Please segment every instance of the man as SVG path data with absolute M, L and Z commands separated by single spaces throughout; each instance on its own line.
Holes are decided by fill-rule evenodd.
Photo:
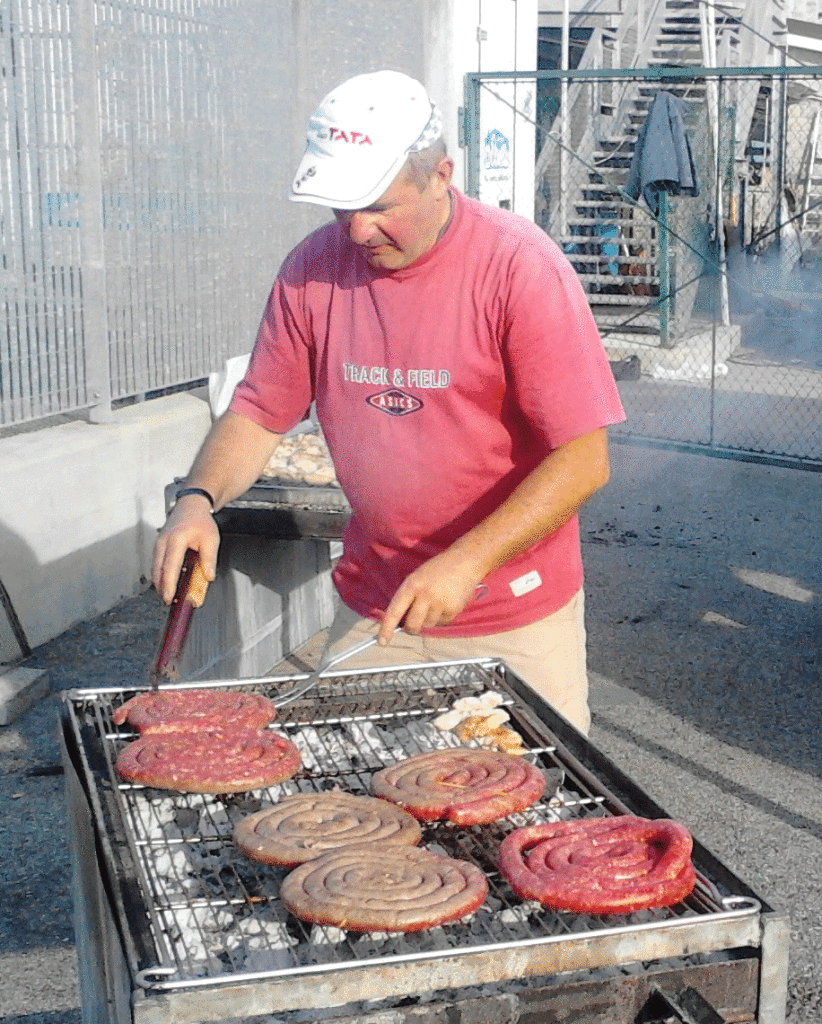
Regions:
M 542 231 L 524 218 L 471 201 L 451 186 L 453 167 L 441 137 L 441 117 L 420 83 L 394 71 L 355 76 L 327 95 L 308 123 L 308 147 L 295 177 L 290 198 L 331 207 L 335 220 L 309 235 L 284 261 L 268 301 L 246 377 L 237 387 L 229 410 L 210 431 L 156 545 L 153 581 L 166 602 L 171 600 L 185 549 L 195 548 L 213 579 L 219 536 L 210 514 L 254 484 L 283 434 L 304 418 L 312 400 L 352 512 L 334 579 L 343 603 L 330 635 L 337 650 L 378 629 L 380 645 L 368 654 L 369 664 L 498 656 L 581 730 L 589 728 L 578 508 L 609 478 L 606 427 L 624 418 L 616 387 L 584 294 L 568 262 Z

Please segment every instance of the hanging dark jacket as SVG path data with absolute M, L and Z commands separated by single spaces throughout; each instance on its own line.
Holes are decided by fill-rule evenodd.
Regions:
M 694 196 L 699 194 L 699 180 L 679 99 L 670 93 L 658 91 L 639 133 L 624 191 L 633 199 L 639 199 L 640 193 L 655 216 L 659 213 L 659 193 L 664 191 L 672 195 L 684 194 Z

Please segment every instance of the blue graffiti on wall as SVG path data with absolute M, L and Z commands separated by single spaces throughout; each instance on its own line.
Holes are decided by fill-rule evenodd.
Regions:
M 485 137 L 483 145 L 483 167 L 487 170 L 501 170 L 510 168 L 510 146 L 508 138 L 496 129 L 491 129 Z

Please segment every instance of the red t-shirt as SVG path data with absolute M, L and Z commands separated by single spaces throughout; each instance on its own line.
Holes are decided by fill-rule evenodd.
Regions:
M 624 418 L 616 386 L 583 290 L 567 260 L 542 230 L 525 218 L 481 204 L 454 191 L 455 212 L 443 237 L 413 265 L 398 271 L 374 270 L 335 222 L 316 230 L 287 257 L 271 292 L 245 379 L 237 387 L 230 408 L 281 434 L 304 418 L 312 400 L 353 515 L 344 535 L 344 552 L 333 573 L 342 601 L 364 616 L 378 617 L 406 575 L 491 513 L 553 448 Z M 565 604 L 583 583 L 577 517 L 487 577 L 477 596 L 451 624 L 427 631 L 436 635 L 471 636 L 505 631 L 536 621 Z

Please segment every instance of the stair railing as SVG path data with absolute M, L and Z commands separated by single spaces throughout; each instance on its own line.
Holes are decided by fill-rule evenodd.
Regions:
M 779 65 L 782 61 L 781 47 L 777 40 L 777 36 L 783 34 L 786 28 L 783 0 L 771 0 L 763 3 L 762 0 L 747 0 L 741 19 L 740 46 L 740 61 L 743 66 L 761 67 Z
M 822 110 L 817 104 L 813 117 L 813 122 L 804 149 L 801 165 L 801 179 L 800 183 L 803 211 L 797 227 L 801 231 L 805 230 L 808 209 L 815 200 L 813 185 L 814 173 L 819 157 L 820 125 Z
M 711 66 L 726 68 L 739 66 L 744 3 L 740 4 L 737 0 L 722 0 L 713 5 L 716 39 L 716 63 Z
M 626 41 L 633 40 L 633 46 L 629 61 L 622 64 L 628 70 L 647 65 L 648 58 L 659 40 L 660 30 L 666 18 L 666 0 L 631 0 L 626 5 L 616 37 L 616 46 L 621 54 L 627 50 Z M 620 83 L 620 98 L 616 105 L 615 123 L 624 123 L 630 110 L 636 95 L 637 89 L 636 81 L 625 80 Z
M 545 178 L 551 178 L 550 223 L 554 234 L 562 235 L 567 233 L 567 215 L 564 211 L 566 205 L 568 188 L 567 173 L 562 173 L 566 166 L 568 149 L 572 148 L 565 137 L 568 125 L 586 125 L 586 137 L 597 118 L 597 113 L 590 82 L 571 81 L 568 88 L 562 90 L 563 101 L 552 122 L 545 131 L 545 138 L 535 163 L 535 188 L 539 191 Z M 601 26 L 596 26 L 578 65 L 578 69 L 598 68 L 602 63 L 604 32 Z M 589 151 L 582 153 L 586 159 L 590 154 L 591 143 L 586 139 L 573 139 L 575 150 L 580 151 L 577 146 L 587 146 Z M 558 158 L 556 140 L 558 134 L 565 149 L 561 147 Z

